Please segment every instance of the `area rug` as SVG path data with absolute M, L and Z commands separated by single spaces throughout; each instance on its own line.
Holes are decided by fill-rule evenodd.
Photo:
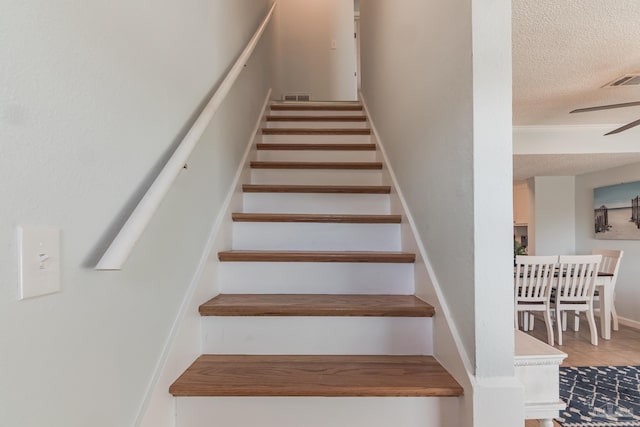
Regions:
M 560 397 L 567 405 L 566 410 L 562 411 L 556 420 L 564 427 L 640 427 L 640 366 L 597 366 L 593 367 L 560 367 Z

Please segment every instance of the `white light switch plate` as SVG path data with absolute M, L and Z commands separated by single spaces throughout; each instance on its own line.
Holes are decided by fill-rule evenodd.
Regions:
M 29 298 L 61 291 L 60 234 L 60 229 L 48 226 L 18 226 L 18 245 L 20 264 L 20 299 Z

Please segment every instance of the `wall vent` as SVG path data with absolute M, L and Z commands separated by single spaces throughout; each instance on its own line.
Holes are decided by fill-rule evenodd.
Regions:
M 283 101 L 300 102 L 309 102 L 311 99 L 311 95 L 309 94 L 283 94 Z
M 619 77 L 602 87 L 613 87 L 632 86 L 636 86 L 640 85 L 640 74 L 636 73 L 637 74 L 627 74 Z

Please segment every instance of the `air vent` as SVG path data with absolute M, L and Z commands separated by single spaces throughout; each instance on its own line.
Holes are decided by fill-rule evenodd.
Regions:
M 283 94 L 283 100 L 285 101 L 298 102 L 309 102 L 311 99 L 310 100 L 311 96 L 310 94 Z
M 640 74 L 626 74 L 616 79 L 604 86 L 605 87 L 615 87 L 632 86 L 636 86 L 640 85 Z

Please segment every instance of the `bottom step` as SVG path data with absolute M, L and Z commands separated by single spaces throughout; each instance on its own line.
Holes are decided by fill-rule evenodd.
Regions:
M 175 396 L 297 396 L 338 397 L 361 396 L 378 397 L 403 396 L 407 397 L 460 396 L 463 390 L 451 375 L 431 356 L 310 356 L 284 355 L 256 356 L 248 355 L 202 355 L 171 386 L 169 392 Z

